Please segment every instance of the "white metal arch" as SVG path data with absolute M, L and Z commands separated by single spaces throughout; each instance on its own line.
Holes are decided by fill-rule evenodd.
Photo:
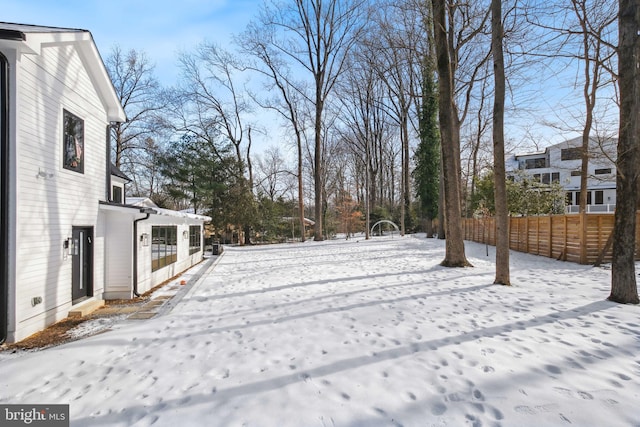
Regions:
M 389 220 L 381 220 L 377 222 L 371 227 L 371 229 L 370 233 L 373 234 L 374 230 L 375 227 L 383 223 L 387 223 L 392 225 L 395 229 L 396 231 L 400 232 L 399 228 L 396 224 Z

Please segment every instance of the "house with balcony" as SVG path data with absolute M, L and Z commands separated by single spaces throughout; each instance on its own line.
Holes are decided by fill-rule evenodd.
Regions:
M 149 201 L 127 202 L 125 189 L 128 178 L 112 165 L 110 159 L 110 126 L 115 122 L 124 122 L 127 118 L 90 32 L 86 30 L 4 23 L 0 23 L 0 343 L 19 341 L 66 317 L 73 311 L 82 311 L 109 298 L 129 298 L 141 294 L 202 260 L 204 223 L 211 218 L 200 215 L 181 213 L 159 208 Z
M 579 209 L 581 169 L 582 138 L 574 138 L 549 147 L 541 152 L 514 155 L 506 160 L 506 167 L 507 175 L 511 180 L 522 174 L 529 176 L 535 181 L 544 184 L 558 183 L 566 193 L 566 213 L 577 213 Z M 616 166 L 617 140 L 612 138 L 603 139 L 591 138 L 589 150 L 588 178 L 587 185 L 587 212 L 613 212 L 616 204 Z

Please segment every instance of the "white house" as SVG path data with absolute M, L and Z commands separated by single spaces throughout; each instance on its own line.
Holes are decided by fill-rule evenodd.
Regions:
M 126 299 L 140 295 L 201 261 L 203 256 L 203 223 L 212 219 L 210 217 L 159 208 L 149 198 L 126 198 L 127 205 L 103 202 L 100 206 L 100 213 L 108 233 L 105 265 L 106 269 L 104 295 L 104 299 Z
M 101 300 L 113 290 L 113 295 L 129 295 L 149 289 L 158 281 L 187 266 L 189 262 L 178 262 L 178 256 L 194 261 L 203 251 L 189 253 L 193 250 L 184 234 L 187 226 L 198 225 L 201 231 L 205 217 L 187 219 L 160 214 L 152 208 L 122 205 L 126 178 L 112 173 L 109 152 L 109 127 L 112 122 L 124 122 L 126 117 L 89 30 L 83 30 L 0 23 L 0 246 L 0 343 L 18 341 L 67 316 L 70 310 Z M 151 225 L 156 218 L 159 226 L 176 227 L 176 236 L 160 235 L 158 242 L 163 242 L 165 257 L 153 267 L 153 233 L 165 230 Z
M 506 163 L 507 175 L 513 178 L 519 173 L 523 173 L 544 184 L 558 182 L 567 193 L 567 212 L 578 212 L 580 193 L 581 156 L 582 138 L 575 138 L 546 148 L 543 152 L 515 155 L 507 159 Z M 605 139 L 601 140 L 593 138 L 590 141 L 587 189 L 587 212 L 613 212 L 616 204 L 616 168 L 615 164 L 617 149 L 615 139 Z

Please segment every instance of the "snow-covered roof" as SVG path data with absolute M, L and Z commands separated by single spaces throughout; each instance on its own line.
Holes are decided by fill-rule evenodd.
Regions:
M 300 219 L 296 217 L 295 217 L 282 217 L 282 220 L 285 222 L 296 221 Z M 305 217 L 304 219 L 305 225 L 309 225 L 311 226 L 315 225 L 315 221 Z
M 177 211 L 158 207 L 150 198 L 140 197 L 126 197 L 125 204 L 131 206 L 143 208 L 152 208 L 155 212 L 155 214 L 160 215 L 168 216 L 185 218 L 196 219 L 204 221 L 211 221 L 211 217 L 204 215 L 197 214 L 191 213 L 187 211 Z

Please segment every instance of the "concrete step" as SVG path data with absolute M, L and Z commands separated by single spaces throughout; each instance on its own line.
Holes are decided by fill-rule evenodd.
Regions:
M 103 300 L 90 300 L 83 302 L 76 306 L 68 312 L 68 317 L 83 317 L 88 315 L 92 313 L 96 310 L 104 306 L 106 302 Z

